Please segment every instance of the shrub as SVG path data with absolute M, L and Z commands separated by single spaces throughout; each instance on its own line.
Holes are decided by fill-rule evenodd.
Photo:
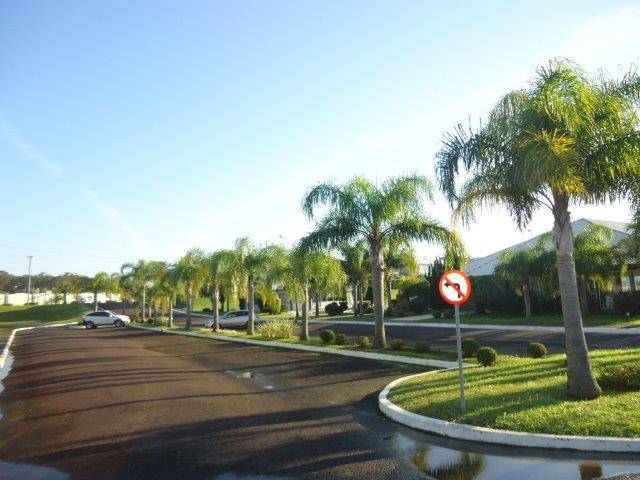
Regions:
M 478 350 L 476 354 L 476 358 L 479 363 L 484 366 L 491 366 L 496 364 L 497 360 L 497 353 L 494 348 L 488 347 L 483 347 Z
M 417 298 L 410 301 L 410 309 L 413 314 L 418 314 L 423 313 L 426 309 L 426 301 L 421 298 Z
M 294 322 L 287 320 L 269 320 L 258 326 L 257 331 L 262 337 L 269 340 L 282 339 L 288 338 L 294 335 L 296 326 Z
M 599 375 L 598 381 L 601 387 L 610 389 L 621 390 L 640 390 L 640 363 L 627 363 L 625 364 L 603 367 L 597 370 Z
M 373 306 L 369 306 L 365 308 L 363 313 L 366 314 L 370 314 L 374 313 L 374 308 Z
M 472 357 L 477 353 L 481 346 L 479 342 L 473 338 L 464 338 L 461 342 L 461 347 L 463 352 L 465 356 Z
M 339 303 L 340 307 L 344 313 L 349 307 L 348 302 L 344 301 L 340 301 Z
M 617 313 L 625 315 L 625 314 L 636 315 L 640 314 L 640 292 L 627 292 L 625 293 L 620 293 L 613 296 L 614 309 Z
M 11 303 L 5 303 L 1 306 L 13 306 L 13 304 Z
M 347 341 L 347 336 L 344 334 L 340 333 L 336 335 L 334 343 L 337 345 L 346 345 Z
M 336 302 L 332 302 L 332 303 L 327 304 L 324 309 L 327 314 L 331 316 L 335 316 L 343 314 L 345 309 L 343 309 L 341 305 Z
M 429 353 L 431 349 L 430 345 L 426 342 L 417 342 L 415 346 L 415 351 L 418 353 Z
M 442 311 L 444 318 L 453 318 L 455 310 L 451 308 L 447 308 Z
M 327 329 L 328 330 L 324 330 L 320 333 L 320 337 L 321 341 L 325 344 L 328 344 L 334 342 L 336 338 L 336 335 L 334 331 Z
M 168 318 L 159 318 L 153 321 L 153 322 L 155 326 L 168 326 Z
M 390 344 L 390 349 L 393 350 L 400 350 L 404 348 L 405 347 L 405 343 L 403 339 L 394 339 Z
M 434 319 L 438 319 L 441 318 L 442 314 L 440 311 L 434 311 L 432 314 Z
M 285 304 L 281 304 L 280 312 L 278 313 L 288 313 L 289 309 L 289 307 Z
M 371 343 L 369 337 L 365 336 L 359 336 L 357 339 L 357 346 L 361 348 L 366 348 L 370 347 Z
M 542 358 L 547 354 L 547 350 L 544 344 L 535 342 L 529 344 L 527 348 L 527 353 L 530 357 L 535 358 Z
M 212 309 L 208 307 L 206 307 L 202 309 L 202 312 L 205 313 L 211 313 L 212 311 Z

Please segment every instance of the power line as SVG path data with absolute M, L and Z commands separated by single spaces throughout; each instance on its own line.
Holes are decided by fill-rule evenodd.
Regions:
M 5 245 L 0 244 L 0 248 L 12 249 L 30 252 L 45 253 L 49 254 L 71 256 L 78 257 L 93 258 L 115 260 L 121 260 L 121 257 L 103 256 L 99 255 L 83 254 L 74 253 L 51 250 L 28 248 Z

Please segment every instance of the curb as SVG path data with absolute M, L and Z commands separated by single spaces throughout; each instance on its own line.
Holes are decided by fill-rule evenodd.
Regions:
M 529 326 L 525 325 L 519 326 L 512 325 L 472 324 L 460 324 L 461 329 L 516 331 L 532 331 L 541 332 L 564 333 L 564 327 L 554 326 Z M 584 327 L 585 333 L 617 335 L 640 335 L 640 328 L 630 328 L 626 329 L 622 328 L 602 327 Z M 406 322 L 385 322 L 385 326 L 392 326 L 424 328 L 445 328 L 456 329 L 455 323 L 428 323 Z M 310 323 L 323 323 L 353 325 L 366 325 L 373 324 L 373 322 L 367 321 L 337 320 L 310 320 Z
M 564 449 L 591 452 L 614 452 L 623 453 L 640 452 L 640 438 L 628 438 L 560 435 L 532 433 L 500 430 L 457 423 L 419 415 L 408 411 L 391 402 L 387 397 L 391 389 L 399 383 L 412 378 L 426 374 L 422 373 L 399 378 L 386 386 L 379 394 L 379 408 L 384 415 L 397 422 L 414 429 L 455 439 L 476 442 L 521 447 L 552 449 Z
M 265 341 L 232 337 L 221 335 L 208 335 L 196 333 L 173 330 L 169 330 L 133 325 L 129 325 L 130 328 L 145 330 L 161 333 L 165 333 L 215 340 L 227 341 L 239 343 L 286 349 L 312 352 L 317 353 L 339 355 L 343 356 L 398 363 L 434 367 L 441 369 L 457 368 L 457 362 L 451 362 L 442 360 L 407 357 L 396 355 L 368 352 L 363 352 L 305 345 L 297 345 L 273 341 Z M 464 364 L 467 368 L 471 365 Z
M 77 322 L 69 322 L 71 323 L 54 324 L 50 325 L 46 325 L 27 327 L 22 327 L 13 329 L 10 334 L 7 338 L 5 345 L 0 356 L 0 369 L 4 366 L 5 362 L 10 350 L 11 345 L 14 339 L 17 332 L 36 329 L 43 328 L 48 328 L 64 326 L 73 325 L 77 324 Z

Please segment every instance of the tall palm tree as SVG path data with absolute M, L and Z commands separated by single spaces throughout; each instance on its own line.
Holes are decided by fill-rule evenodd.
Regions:
M 233 264 L 233 251 L 229 250 L 217 250 L 209 255 L 206 260 L 208 267 L 208 278 L 210 283 L 213 323 L 213 330 L 217 332 L 220 328 L 219 321 L 219 312 L 220 284 L 224 281 L 229 270 Z
M 371 267 L 367 252 L 367 246 L 365 240 L 359 240 L 352 243 L 347 243 L 340 245 L 339 250 L 343 259 L 342 262 L 343 268 L 352 287 L 353 291 L 353 315 L 357 317 L 362 315 L 362 303 L 364 295 L 364 291 L 367 289 L 371 274 Z
M 573 253 L 573 239 L 569 206 L 571 202 L 586 203 L 601 203 L 627 195 L 640 180 L 640 140 L 638 107 L 640 103 L 640 77 L 632 72 L 619 81 L 603 77 L 592 78 L 567 60 L 556 59 L 539 68 L 528 88 L 511 92 L 504 96 L 475 131 L 459 126 L 445 137 L 443 147 L 437 155 L 436 169 L 441 187 L 459 216 L 466 222 L 472 219 L 474 208 L 499 204 L 506 205 L 520 228 L 527 226 L 537 208 L 546 207 L 552 212 L 554 220 L 553 230 L 559 284 L 565 327 L 565 345 L 568 362 L 567 393 L 571 396 L 586 399 L 597 398 L 601 392 L 592 372 L 582 325 Z M 461 188 L 457 188 L 456 181 L 462 168 L 468 174 Z
M 142 259 L 141 259 L 134 263 L 126 263 L 121 266 L 120 272 L 126 284 L 130 285 L 130 286 L 137 295 L 140 295 L 141 309 L 141 320 L 144 324 L 145 320 L 146 293 L 151 279 L 151 271 L 149 267 L 149 263 Z
M 115 288 L 112 280 L 110 276 L 107 272 L 98 272 L 91 279 L 89 283 L 91 291 L 94 295 L 94 299 L 93 303 L 94 311 L 98 311 L 98 294 L 101 292 L 108 293 L 112 292 Z
M 385 287 L 387 299 L 387 305 L 391 307 L 392 297 L 392 286 L 393 280 L 399 278 L 403 271 L 411 275 L 417 275 L 419 271 L 419 266 L 415 251 L 410 244 L 395 243 L 389 245 L 384 253 L 385 269 Z
M 386 337 L 384 323 L 383 294 L 384 263 L 383 252 L 388 245 L 395 242 L 408 242 L 416 240 L 422 240 L 442 245 L 446 248 L 449 258 L 453 257 L 455 249 L 461 249 L 461 244 L 454 233 L 426 215 L 423 204 L 424 199 L 432 201 L 432 184 L 426 177 L 418 175 L 406 175 L 386 180 L 379 186 L 362 177 L 357 177 L 342 185 L 323 183 L 311 189 L 303 199 L 302 207 L 304 212 L 310 219 L 314 218 L 315 207 L 325 204 L 331 208 L 317 221 L 316 229 L 305 238 L 305 246 L 312 248 L 338 247 L 342 244 L 362 239 L 367 241 L 372 264 L 372 270 L 375 328 L 375 347 L 386 348 Z
M 236 240 L 233 257 L 234 257 L 232 264 L 239 277 L 243 278 L 246 283 L 246 298 L 248 313 L 247 334 L 252 336 L 255 332 L 255 291 L 256 281 L 260 280 L 260 275 L 264 274 L 273 256 L 273 248 L 269 246 L 258 248 L 246 237 Z
M 176 263 L 176 273 L 179 279 L 183 282 L 185 291 L 186 301 L 187 316 L 185 328 L 187 330 L 191 329 L 192 319 L 193 299 L 206 283 L 208 272 L 208 267 L 205 254 L 200 248 L 192 248 Z
M 308 287 L 314 295 L 315 305 L 315 317 L 320 316 L 319 305 L 321 296 L 330 295 L 336 295 L 341 293 L 347 278 L 340 261 L 325 251 L 317 251 L 315 252 L 308 252 L 305 259 L 305 265 L 306 275 L 308 282 Z

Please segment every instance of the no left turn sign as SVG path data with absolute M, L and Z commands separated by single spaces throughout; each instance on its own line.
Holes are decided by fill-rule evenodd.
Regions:
M 471 284 L 467 275 L 459 270 L 449 270 L 442 275 L 439 282 L 439 291 L 443 299 L 448 303 L 454 305 L 460 305 L 466 302 L 469 298 L 471 294 Z

